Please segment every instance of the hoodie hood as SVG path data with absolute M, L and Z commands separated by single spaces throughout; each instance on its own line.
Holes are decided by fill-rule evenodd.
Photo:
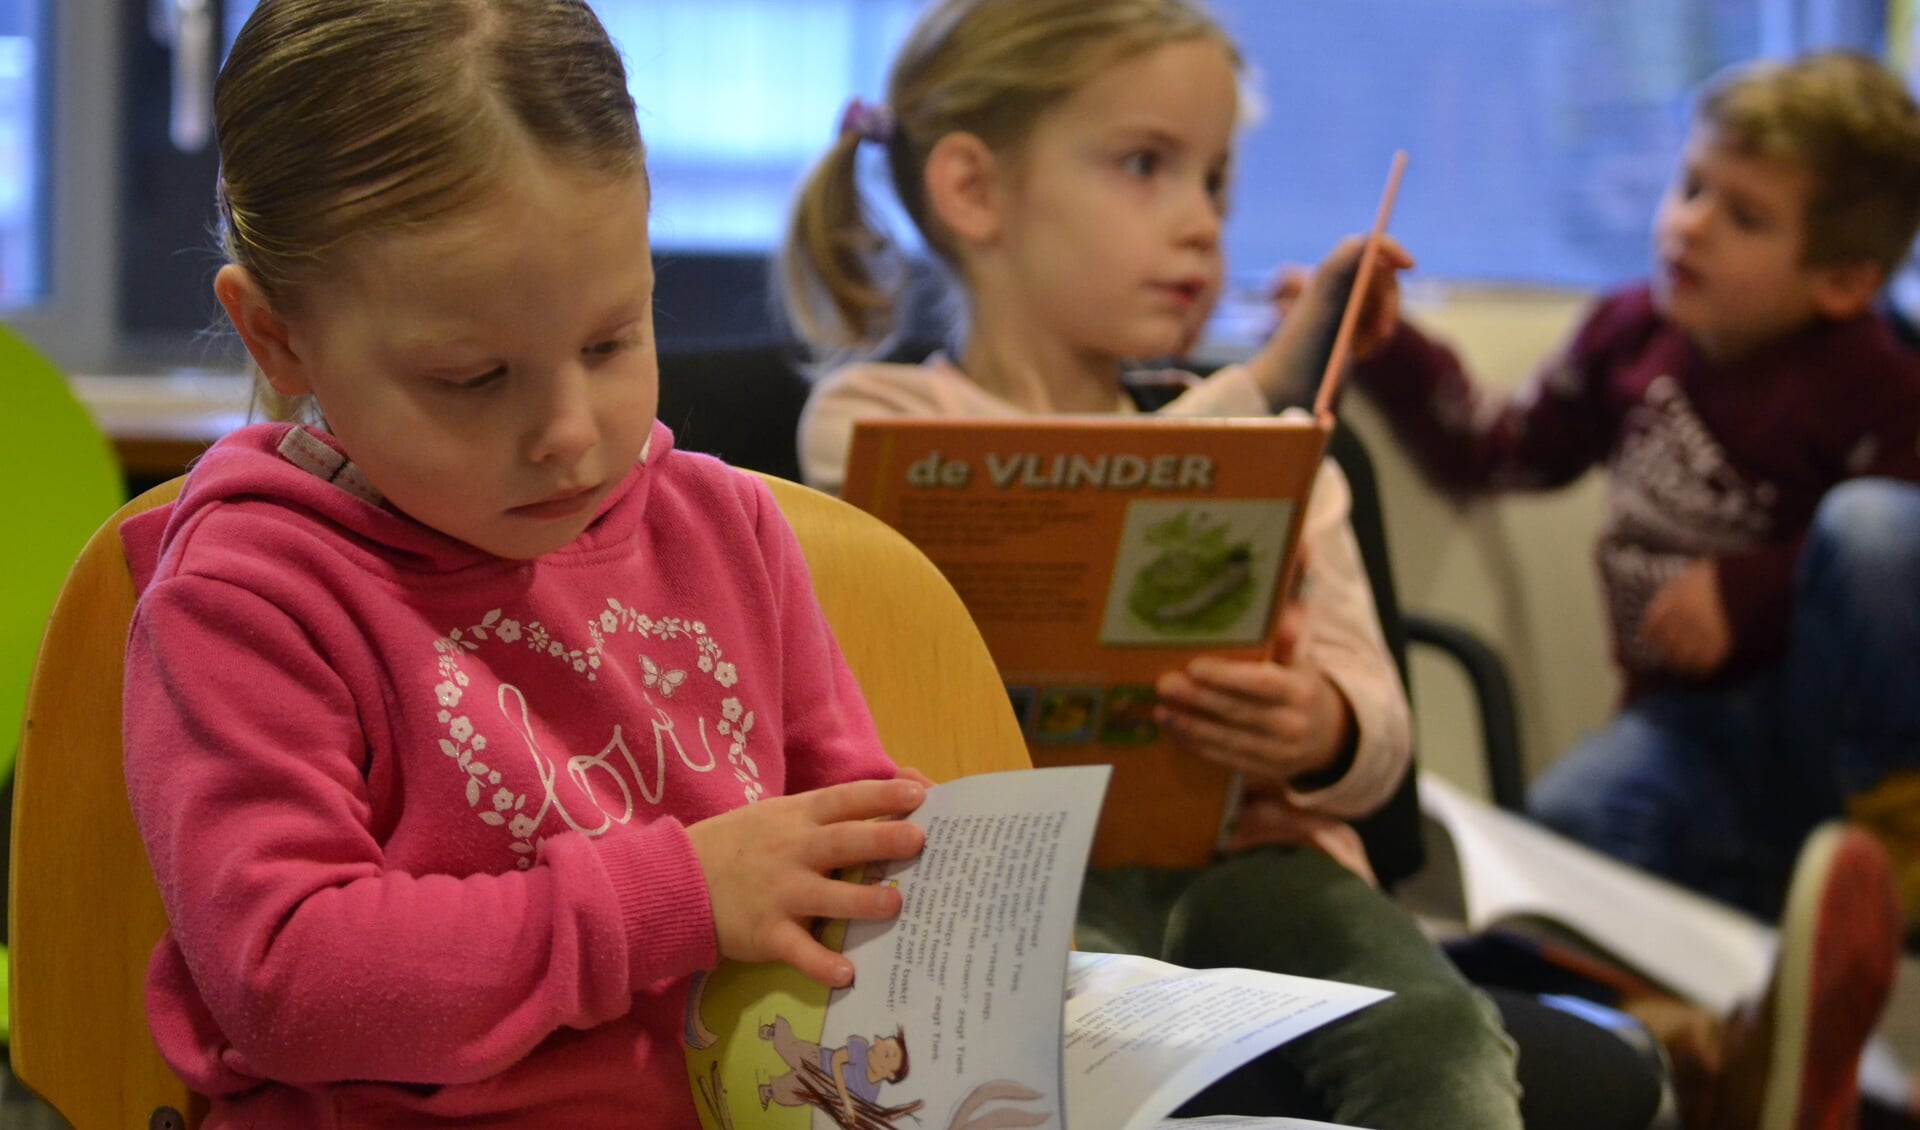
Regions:
M 126 520 L 119 533 L 138 591 L 144 592 L 160 567 L 161 560 L 219 505 L 258 502 L 300 511 L 340 534 L 344 550 L 375 572 L 424 575 L 510 571 L 523 563 L 503 559 L 425 526 L 387 504 L 329 433 L 302 424 L 268 423 L 247 426 L 221 439 L 193 466 L 177 500 Z M 639 461 L 607 497 L 583 535 L 548 558 L 588 552 L 630 538 L 644 517 L 649 468 L 673 451 L 672 433 L 657 420 Z

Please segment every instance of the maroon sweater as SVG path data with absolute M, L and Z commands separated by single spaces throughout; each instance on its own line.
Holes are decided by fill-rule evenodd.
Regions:
M 1611 476 L 1596 559 L 1627 698 L 1684 680 L 1662 666 L 1638 638 L 1637 627 L 1653 595 L 1695 559 L 1713 558 L 1734 638 L 1734 651 L 1720 677 L 1737 676 L 1778 659 L 1784 651 L 1791 611 L 1793 569 L 1815 508 L 1828 489 L 1845 478 L 1873 474 L 1920 480 L 1920 357 L 1905 349 L 1876 316 L 1814 325 L 1732 364 L 1715 365 L 1657 313 L 1644 286 L 1603 298 L 1564 348 L 1528 383 L 1502 400 L 1473 386 L 1454 353 L 1404 323 L 1387 348 L 1354 369 L 1355 382 L 1378 404 L 1431 481 L 1455 495 L 1559 487 L 1603 463 Z

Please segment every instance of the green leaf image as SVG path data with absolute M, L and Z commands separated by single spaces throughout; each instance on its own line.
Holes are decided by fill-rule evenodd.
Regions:
M 1171 518 L 1148 527 L 1143 533 L 1147 543 L 1163 551 L 1141 568 L 1130 587 L 1127 608 L 1151 631 L 1170 636 L 1215 635 L 1236 623 L 1255 598 L 1250 542 L 1231 540 L 1230 522 L 1213 522 L 1196 529 L 1191 512 L 1184 509 Z

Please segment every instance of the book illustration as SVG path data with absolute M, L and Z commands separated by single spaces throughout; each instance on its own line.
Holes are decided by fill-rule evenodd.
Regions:
M 1091 686 L 1059 686 L 1041 688 L 1031 734 L 1039 742 L 1067 743 L 1084 743 L 1092 739 L 1100 705 L 1100 688 Z
M 787 1071 L 758 1086 L 757 1095 L 763 1112 L 772 1104 L 789 1107 L 814 1107 L 826 1112 L 843 1127 L 896 1126 L 903 1117 L 916 1113 L 924 1104 L 918 1100 L 890 1107 L 880 1102 L 881 1086 L 905 1080 L 910 1070 L 904 1029 L 897 1027 L 893 1035 L 876 1035 L 870 1040 L 854 1036 L 841 1048 L 828 1048 L 796 1036 L 787 1017 L 777 1014 L 773 1022 L 759 1026 L 758 1034 L 788 1067 Z
M 936 786 L 911 820 L 927 831 L 919 859 L 867 867 L 865 880 L 897 884 L 902 912 L 889 922 L 826 923 L 818 937 L 853 961 L 855 978 L 847 989 L 826 990 L 783 965 L 731 963 L 691 981 L 684 1030 L 690 1082 L 705 1130 L 763 1127 L 799 1130 L 1066 1130 L 1069 1112 L 1079 1128 L 1149 1130 L 1212 1080 L 1278 1044 L 1387 996 L 1378 990 L 1244 970 L 1187 970 L 1138 957 L 1069 953 L 1075 908 L 1110 767 L 1096 766 L 981 775 Z
M 1152 714 L 1158 695 L 1152 684 L 1122 684 L 1105 688 L 1097 739 L 1101 744 L 1119 745 L 1142 744 L 1157 741 L 1161 734 Z
M 1292 524 L 1293 503 L 1284 498 L 1193 501 L 1139 499 L 1129 502 L 1109 586 L 1099 639 L 1103 644 L 1255 644 L 1266 638 L 1274 593 Z

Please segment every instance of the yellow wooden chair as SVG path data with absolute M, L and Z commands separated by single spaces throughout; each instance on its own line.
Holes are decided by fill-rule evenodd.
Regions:
M 80 1129 L 197 1125 L 205 1107 L 163 1063 L 147 1031 L 143 991 L 147 959 L 166 922 L 125 794 L 121 762 L 121 697 L 124 644 L 135 596 L 117 534 L 122 520 L 174 498 L 181 484 L 177 479 L 148 492 L 116 513 L 89 541 L 59 597 L 29 690 L 17 776 L 10 903 L 13 1039 L 14 1073 Z M 794 483 L 768 478 L 767 483 L 802 544 L 818 595 L 892 755 L 937 779 L 1029 766 L 1025 744 L 990 656 L 959 599 L 931 563 L 887 526 L 849 505 Z
M 21 336 L 0 325 L 0 388 L 4 388 L 9 426 L 7 443 L 0 446 L 0 481 L 22 485 L 0 496 L 0 527 L 9 533 L 6 555 L 0 559 L 0 804 L 11 784 L 29 674 L 53 602 L 77 554 L 99 523 L 127 498 L 111 443 L 70 389 L 65 373 Z M 6 976 L 0 968 L 0 1044 L 6 1044 Z M 5 946 L 0 944 L 0 963 L 4 963 Z

